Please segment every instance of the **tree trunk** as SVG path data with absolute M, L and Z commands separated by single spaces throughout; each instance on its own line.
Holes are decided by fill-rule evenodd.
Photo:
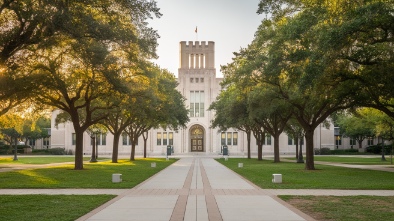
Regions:
M 274 163 L 276 163 L 280 162 L 279 145 L 279 134 L 276 134 L 272 137 L 274 137 Z
M 258 160 L 260 160 L 261 162 L 262 158 L 262 151 L 263 147 L 262 142 L 258 142 Z
M 305 169 L 308 170 L 315 170 L 314 163 L 314 145 L 313 141 L 314 131 L 313 129 L 310 129 L 305 131 L 306 147 L 305 154 L 306 152 L 306 160 Z
M 77 170 L 82 170 L 83 168 L 83 135 L 84 131 L 79 128 L 77 128 L 74 126 L 76 138 L 75 153 L 75 165 L 74 169 Z
M 94 134 L 91 138 L 92 146 L 92 153 L 91 157 L 90 162 L 97 162 L 96 151 L 96 137 Z
M 131 149 L 130 161 L 134 161 L 135 159 L 135 142 L 133 141 L 132 140 Z
M 364 140 L 356 140 L 358 141 L 359 149 L 363 148 L 362 147 L 362 141 Z
M 249 131 L 245 134 L 247 134 L 247 149 L 248 159 L 251 159 L 251 131 Z
M 112 163 L 118 163 L 118 156 L 119 140 L 122 132 L 121 131 L 117 133 L 114 133 L 113 135 L 114 137 L 113 144 L 112 161 Z
M 14 156 L 13 161 L 17 161 L 18 160 L 17 153 L 17 139 L 15 136 L 14 147 Z M 11 147 L 12 145 L 13 142 L 12 141 L 12 136 L 11 139 Z

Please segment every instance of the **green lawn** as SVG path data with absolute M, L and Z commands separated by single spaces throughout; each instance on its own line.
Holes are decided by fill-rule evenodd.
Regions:
M 390 160 L 390 156 L 386 156 L 386 161 L 382 161 L 380 156 L 374 157 L 351 157 L 331 156 L 315 156 L 315 161 L 333 162 L 338 163 L 350 164 L 369 165 L 389 165 L 391 164 Z
M 114 195 L 0 195 L 0 220 L 15 221 L 28 221 L 33 220 L 48 221 L 46 220 L 66 221 L 75 220 L 108 201 L 115 197 Z
M 244 177 L 260 187 L 264 189 L 364 189 L 368 190 L 381 189 L 394 190 L 394 173 L 378 171 L 355 169 L 346 168 L 322 165 L 315 165 L 316 170 L 310 171 L 304 169 L 304 164 L 290 163 L 289 162 L 273 163 L 273 161 L 269 160 L 258 161 L 257 159 L 233 158 L 229 158 L 227 162 L 223 159 L 218 159 L 218 161 Z M 277 173 L 282 174 L 283 178 L 283 184 L 276 184 L 272 183 L 272 175 Z M 243 167 L 238 169 L 238 163 L 243 163 Z
M 305 213 L 317 220 L 326 221 L 332 220 L 339 221 L 352 221 L 356 220 L 359 221 L 382 220 L 393 220 L 394 215 L 394 211 L 393 207 L 394 203 L 394 196 L 321 196 L 279 196 L 279 197 Z
M 8 156 L 10 157 L 0 157 L 0 164 L 43 164 L 58 163 L 69 162 L 73 163 L 75 160 L 74 156 L 50 156 L 38 157 L 22 156 L 18 156 L 18 160 L 17 161 L 13 161 L 13 156 Z M 90 157 L 84 157 L 83 159 L 86 161 L 90 160 Z
M 116 164 L 109 161 L 94 163 L 84 163 L 84 170 L 74 170 L 74 165 L 73 164 L 41 169 L 22 170 L 18 171 L 0 173 L 0 188 L 132 188 L 153 175 L 176 161 L 173 158 L 166 162 L 166 159 L 138 159 L 134 161 L 121 160 Z M 122 174 L 122 183 L 112 183 L 112 173 L 118 173 Z M 151 167 L 151 162 L 156 162 L 157 167 L 153 168 Z

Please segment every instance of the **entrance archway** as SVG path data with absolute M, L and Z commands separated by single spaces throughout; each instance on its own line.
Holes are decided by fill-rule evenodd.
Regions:
M 204 150 L 204 129 L 202 126 L 198 125 L 193 125 L 190 130 L 191 148 L 191 152 L 203 152 Z

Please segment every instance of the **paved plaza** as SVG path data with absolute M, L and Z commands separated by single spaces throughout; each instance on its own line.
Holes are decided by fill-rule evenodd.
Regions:
M 166 221 L 171 220 L 217 220 L 232 221 L 277 220 L 286 221 L 315 220 L 278 198 L 277 195 L 335 195 L 339 196 L 354 195 L 365 195 L 394 196 L 394 191 L 388 190 L 300 190 L 278 189 L 262 189 L 258 187 L 216 161 L 211 157 L 195 156 L 193 157 L 184 157 L 144 182 L 132 189 L 8 189 L 0 189 L 0 194 L 72 194 L 76 195 L 113 194 L 118 196 L 77 220 L 101 221 L 110 220 Z

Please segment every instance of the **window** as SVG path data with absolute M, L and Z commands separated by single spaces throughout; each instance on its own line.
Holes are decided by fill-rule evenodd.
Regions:
M 173 132 L 169 132 L 168 135 L 169 145 L 173 145 Z
M 161 143 L 162 135 L 161 137 L 161 132 L 157 132 L 157 145 L 161 145 L 162 141 Z
M 351 138 L 350 141 L 350 145 L 353 145 L 351 146 L 356 145 L 356 140 Z
M 122 144 L 125 145 L 129 145 L 128 141 L 128 137 L 126 133 L 123 133 L 122 136 Z
M 373 138 L 368 138 L 368 145 L 374 145 Z
M 231 132 L 227 132 L 227 145 L 232 145 L 232 133 Z
M 31 146 L 35 146 L 36 144 L 35 145 L 36 141 L 35 139 L 30 139 L 29 142 L 30 147 Z
M 227 133 L 223 132 L 221 134 L 221 145 L 225 145 L 226 143 L 226 134 Z
M 204 95 L 204 91 L 190 91 L 190 117 L 204 117 Z
M 200 81 L 202 83 L 204 83 L 204 78 L 201 78 Z
M 293 145 L 293 140 L 289 135 L 288 138 L 288 145 Z
M 49 146 L 49 138 L 43 138 L 43 145 L 45 146 Z
M 193 83 L 194 79 L 195 78 L 190 78 L 190 83 Z
M 236 145 L 234 146 L 238 145 L 238 134 L 239 133 L 235 132 L 233 134 L 233 145 Z
M 266 145 L 271 145 L 271 135 L 270 134 L 266 134 Z
M 197 78 L 195 79 L 196 83 L 199 83 L 199 78 Z
M 167 145 L 167 133 L 165 132 L 163 132 L 163 145 Z
M 76 145 L 76 134 L 74 133 L 72 133 L 72 145 Z
M 238 133 L 236 132 L 222 132 L 221 135 L 221 145 L 238 145 Z
M 337 136 L 335 137 L 336 139 L 335 145 L 338 145 L 336 146 L 341 145 L 343 145 L 341 143 L 342 139 L 341 141 L 341 136 Z
M 101 139 L 100 142 L 101 140 L 100 144 L 105 146 L 106 144 L 106 140 L 107 134 L 100 134 L 101 136 L 100 135 Z

